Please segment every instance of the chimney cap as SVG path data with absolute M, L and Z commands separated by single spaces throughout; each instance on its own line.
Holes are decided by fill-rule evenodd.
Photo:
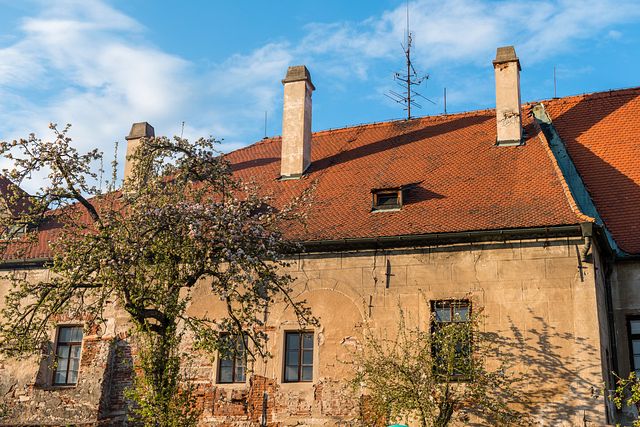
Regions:
M 313 91 L 315 87 L 311 80 L 311 76 L 309 71 L 305 65 L 289 66 L 285 77 L 282 81 L 282 85 L 283 84 L 299 81 L 307 81 Z
M 155 136 L 154 128 L 147 122 L 140 122 L 136 123 L 133 123 L 129 135 L 124 139 L 128 140 L 137 139 L 141 138 L 146 137 L 150 138 Z
M 494 65 L 510 62 L 517 62 L 518 66 L 518 70 L 521 71 L 521 68 L 520 64 L 519 59 L 516 54 L 514 46 L 510 45 L 511 46 L 497 47 L 496 57 L 493 62 Z

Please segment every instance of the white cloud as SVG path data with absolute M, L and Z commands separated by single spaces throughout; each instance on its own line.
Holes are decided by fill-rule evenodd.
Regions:
M 184 135 L 191 138 L 212 135 L 225 138 L 224 151 L 245 145 L 262 132 L 265 111 L 269 112 L 268 134 L 279 134 L 282 90 L 280 83 L 289 64 L 304 63 L 309 65 L 315 81 L 324 82 L 319 90 L 337 92 L 352 91 L 353 85 L 365 84 L 381 93 L 387 77 L 403 63 L 400 45 L 405 33 L 406 13 L 404 5 L 359 22 L 309 23 L 302 39 L 263 44 L 251 51 L 235 54 L 207 70 L 145 42 L 145 28 L 141 23 L 99 0 L 63 0 L 55 3 L 40 2 L 35 14 L 21 21 L 20 33 L 8 39 L 0 50 L 0 131 L 0 140 L 23 136 L 32 131 L 48 137 L 48 121 L 69 122 L 74 124 L 71 136 L 85 149 L 97 147 L 110 154 L 114 140 L 122 140 L 132 122 L 146 120 L 153 124 L 159 134 L 181 134 L 181 124 L 185 120 Z M 605 37 L 613 40 L 622 34 L 610 27 L 640 18 L 640 4 L 634 1 L 592 0 L 545 0 L 532 4 L 514 0 L 492 1 L 460 0 L 413 0 L 411 4 L 411 28 L 414 33 L 414 60 L 418 69 L 432 74 L 436 84 L 446 84 L 445 79 L 463 82 L 449 92 L 449 103 L 474 105 L 490 91 L 492 85 L 477 78 L 477 70 L 488 67 L 498 45 L 515 44 L 524 66 L 573 50 L 577 42 Z

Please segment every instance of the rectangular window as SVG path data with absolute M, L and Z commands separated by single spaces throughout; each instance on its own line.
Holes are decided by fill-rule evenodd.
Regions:
M 217 378 L 219 383 L 244 383 L 246 380 L 246 353 L 247 339 L 242 340 L 242 337 L 232 337 L 226 334 L 222 339 L 227 341 L 226 346 L 229 354 L 224 355 L 220 353 L 219 357 L 218 374 Z
M 375 210 L 391 210 L 400 209 L 402 205 L 402 189 L 385 189 L 383 190 L 372 190 L 373 199 L 372 202 L 372 208 L 375 212 Z
M 635 318 L 630 318 L 628 321 L 628 326 L 629 342 L 631 361 L 631 369 L 636 372 L 636 375 L 640 376 L 640 316 Z
M 432 351 L 434 362 L 434 371 L 445 379 L 463 380 L 471 373 L 472 353 L 472 331 L 470 323 L 471 319 L 471 303 L 467 300 L 441 300 L 431 302 L 432 320 L 431 330 L 432 334 Z
M 313 348 L 314 332 L 309 332 L 300 331 L 296 332 L 286 332 L 285 337 L 285 357 L 284 382 L 311 382 L 313 379 Z
M 55 385 L 75 385 L 77 382 L 80 363 L 80 357 L 83 333 L 83 326 L 61 326 L 58 330 L 58 334 L 56 344 L 56 359 L 53 383 Z

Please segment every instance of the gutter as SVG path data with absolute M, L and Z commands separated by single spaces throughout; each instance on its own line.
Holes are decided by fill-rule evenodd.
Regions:
M 401 248 L 427 246 L 446 244 L 486 242 L 541 238 L 578 237 L 591 238 L 591 223 L 569 225 L 507 229 L 481 230 L 461 232 L 416 234 L 393 236 L 385 236 L 366 238 L 352 238 L 325 240 L 295 241 L 296 247 L 302 251 L 292 250 L 287 253 L 314 252 L 330 252 L 338 250 Z M 5 270 L 25 268 L 42 268 L 51 263 L 52 258 L 34 258 L 0 261 L 0 270 Z
M 42 268 L 51 263 L 54 260 L 51 258 L 44 258 L 40 258 L 24 259 L 16 259 L 6 260 L 0 261 L 0 270 L 6 270 L 26 268 Z
M 562 237 L 584 237 L 582 224 L 569 225 L 511 229 L 482 230 L 463 232 L 418 234 L 364 238 L 351 238 L 331 240 L 298 241 L 304 252 L 328 252 L 336 250 L 359 249 L 376 249 L 410 247 L 436 245 L 454 243 L 469 243 L 493 241 L 500 241 L 539 238 Z

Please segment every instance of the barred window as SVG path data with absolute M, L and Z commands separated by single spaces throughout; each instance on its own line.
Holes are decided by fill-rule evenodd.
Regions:
M 432 351 L 434 362 L 434 372 L 445 379 L 464 380 L 471 373 L 472 361 L 472 331 L 470 326 L 471 316 L 471 302 L 467 300 L 440 300 L 431 302 L 432 320 L 431 330 L 432 334 Z

